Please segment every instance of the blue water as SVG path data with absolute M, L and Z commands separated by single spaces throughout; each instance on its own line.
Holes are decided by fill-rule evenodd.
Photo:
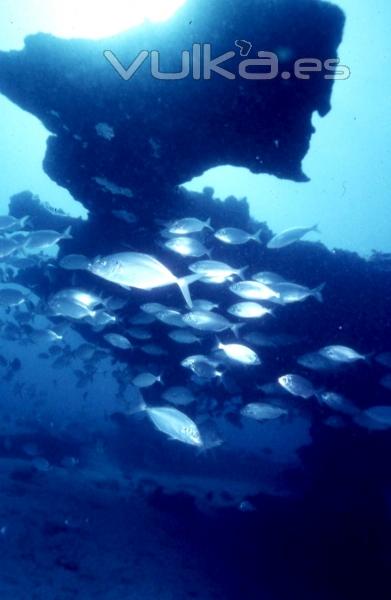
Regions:
M 182 31 L 165 33 L 166 20 L 183 3 L 149 3 L 132 11 L 125 2 L 114 3 L 106 13 L 70 3 L 57 12 L 49 1 L 6 0 L 1 4 L 0 83 L 1 162 L 0 245 L 0 598 L 5 600 L 88 599 L 311 600 L 389 599 L 390 595 L 391 473 L 389 464 L 391 419 L 391 217 L 388 199 L 390 119 L 387 93 L 390 89 L 388 24 L 391 8 L 382 0 L 375 5 L 338 0 L 347 20 L 339 58 L 351 71 L 350 79 L 334 83 L 331 112 L 324 117 L 312 115 L 316 131 L 302 166 L 310 181 L 304 183 L 223 164 L 218 158 L 224 151 L 224 112 L 216 139 L 209 136 L 215 123 L 190 118 L 202 103 L 196 98 L 182 104 L 170 87 L 140 87 L 133 98 L 114 72 L 102 71 L 104 43 L 90 42 L 138 26 L 146 15 L 155 20 L 167 48 L 173 49 Z M 81 37 L 91 41 L 69 46 L 44 38 L 30 46 L 31 69 L 8 76 L 14 50 L 22 50 L 24 36 L 42 31 L 64 38 Z M 182 279 L 193 275 L 203 260 L 221 261 L 231 273 L 189 279 L 189 297 Z M 195 151 L 205 142 L 219 166 L 208 164 L 202 175 L 175 181 L 203 159 Z M 297 232 L 297 240 L 273 249 L 273 236 L 293 228 L 317 225 L 320 231 Z M 232 314 L 234 305 L 254 301 L 269 313 L 257 319 Z M 191 246 L 192 254 L 171 251 L 166 242 L 183 236 Z M 250 143 L 241 131 L 247 111 L 234 126 L 245 155 Z M 237 295 L 240 279 L 251 281 L 253 296 Z M 127 47 L 127 37 L 110 39 L 110 47 Z M 139 389 L 135 378 L 147 372 L 152 380 Z M 198 219 L 179 234 L 182 219 Z M 190 303 L 207 299 L 215 308 L 195 306 Z M 65 66 L 60 79 L 52 78 L 62 60 Z M 184 361 L 194 355 L 202 358 L 190 367 Z M 224 12 L 217 34 L 228 28 Z M 185 344 L 173 338 L 186 334 L 193 338 Z M 196 19 L 187 18 L 185 26 L 201 27 Z M 178 402 L 167 398 L 180 385 Z M 201 18 L 213 19 L 213 5 Z M 247 9 L 264 2 L 247 0 Z M 147 24 L 142 43 L 152 34 Z

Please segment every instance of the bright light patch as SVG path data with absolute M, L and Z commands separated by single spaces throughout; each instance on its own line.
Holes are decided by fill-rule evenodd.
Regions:
M 98 2 L 94 0 L 68 0 L 64 2 L 56 2 L 55 11 L 52 7 L 50 18 L 51 25 L 50 32 L 60 37 L 71 38 L 82 38 L 97 39 L 115 35 L 141 23 L 145 20 L 156 21 L 163 21 L 169 18 L 186 0 L 111 0 L 107 2 Z

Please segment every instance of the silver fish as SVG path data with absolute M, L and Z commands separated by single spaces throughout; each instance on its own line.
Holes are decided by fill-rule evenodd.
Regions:
M 365 356 L 358 353 L 355 350 L 345 346 L 335 345 L 331 346 L 328 346 L 320 350 L 319 354 L 332 361 L 337 363 L 350 364 L 356 362 L 360 360 L 366 360 Z
M 276 284 L 285 282 L 285 279 L 281 276 L 273 272 L 266 271 L 262 271 L 252 276 L 253 281 L 257 281 L 273 288 L 274 285 Z
M 311 232 L 315 232 L 320 233 L 318 225 L 311 227 L 299 227 L 286 230 L 281 233 L 276 235 L 268 242 L 267 247 L 270 249 L 280 249 L 288 246 L 300 240 L 307 234 Z
M 235 304 L 228 309 L 228 313 L 236 317 L 247 319 L 258 319 L 262 318 L 267 315 L 271 315 L 272 311 L 257 303 L 248 301 L 246 302 L 242 302 Z
M 321 392 L 318 396 L 319 400 L 330 408 L 336 411 L 346 415 L 351 416 L 357 414 L 359 410 L 352 402 L 340 394 L 333 392 Z
M 134 378 L 132 382 L 136 387 L 141 388 L 147 388 L 151 387 L 157 383 L 162 383 L 162 377 L 160 376 L 156 376 L 151 373 L 146 372 L 138 375 Z
M 282 417 L 288 414 L 287 410 L 267 404 L 261 403 L 249 403 L 240 410 L 242 416 L 256 420 L 261 421 L 270 420 L 274 420 Z
M 172 331 L 168 334 L 171 339 L 176 342 L 182 344 L 190 344 L 199 343 L 201 340 L 190 331 L 182 329 L 177 329 Z
M 151 356 L 158 357 L 164 356 L 168 354 L 166 350 L 160 346 L 156 344 L 146 344 L 140 348 L 144 353 Z
M 91 272 L 99 277 L 128 289 L 133 288 L 144 290 L 150 290 L 171 285 L 178 285 L 187 304 L 191 309 L 192 303 L 188 285 L 193 282 L 199 279 L 198 275 L 181 278 L 175 276 L 160 262 L 150 255 L 132 252 L 125 252 L 112 255 L 102 258 L 96 258 L 89 268 Z
M 266 301 L 275 298 L 279 298 L 280 295 L 279 292 L 275 291 L 271 288 L 261 283 L 254 281 L 240 281 L 235 283 L 230 286 L 230 290 L 236 295 L 246 300 L 262 300 Z
M 364 411 L 365 415 L 371 419 L 378 422 L 384 426 L 391 427 L 391 406 L 376 406 Z
M 133 338 L 138 340 L 145 341 L 152 339 L 152 335 L 148 330 L 136 327 L 132 327 L 127 330 L 127 333 Z
M 202 447 L 203 444 L 200 433 L 195 423 L 186 415 L 177 409 L 169 407 L 146 408 L 147 414 L 158 430 L 165 434 L 171 439 L 179 441 L 183 443 L 199 447 Z
M 25 303 L 28 297 L 27 295 L 20 290 L 15 288 L 5 287 L 0 289 L 0 304 L 6 306 L 15 307 Z
M 111 345 L 119 349 L 126 350 L 132 349 L 132 345 L 130 341 L 125 337 L 119 334 L 112 333 L 110 334 L 105 334 L 104 339 Z
M 307 298 L 313 297 L 320 302 L 323 302 L 323 297 L 322 293 L 325 286 L 324 283 L 313 289 L 293 283 L 286 282 L 284 283 L 278 283 L 273 285 L 273 288 L 280 296 L 274 301 L 278 304 L 284 305 L 294 303 L 305 301 Z
M 71 227 L 69 227 L 62 233 L 57 232 L 49 230 L 33 231 L 29 233 L 24 244 L 24 248 L 35 251 L 39 250 L 43 250 L 51 247 L 55 245 L 60 241 L 68 239 L 72 239 L 71 231 Z
M 86 270 L 89 264 L 89 260 L 83 255 L 77 254 L 70 254 L 72 255 L 67 255 L 62 258 L 59 263 L 60 267 L 66 270 Z
M 56 316 L 60 316 L 76 320 L 80 320 L 84 319 L 88 317 L 94 317 L 95 315 L 94 311 L 87 306 L 71 299 L 61 298 L 56 296 L 49 300 L 48 305 L 52 313 Z
M 29 219 L 29 216 L 26 216 L 20 219 L 18 219 L 10 215 L 2 215 L 0 218 L 0 232 L 9 232 L 24 228 L 27 223 Z
M 174 386 L 165 390 L 163 394 L 162 393 L 162 398 L 166 401 L 177 406 L 185 406 L 195 402 L 196 398 L 188 388 L 181 386 Z
M 330 360 L 316 352 L 312 352 L 314 353 L 309 353 L 302 356 L 297 359 L 297 363 L 302 366 L 308 369 L 316 371 L 330 371 L 335 367 Z
M 225 263 L 219 261 L 209 260 L 195 262 L 188 267 L 192 272 L 198 274 L 204 278 L 208 278 L 222 281 L 223 282 L 233 276 L 237 274 L 241 279 L 247 267 L 240 269 L 236 269 Z
M 12 254 L 21 247 L 21 244 L 11 238 L 0 238 L 0 258 L 5 258 L 11 255 Z
M 158 303 L 146 303 L 142 305 L 141 304 L 140 308 L 142 311 L 149 315 L 156 315 L 156 314 L 165 310 L 169 308 L 168 307 L 162 304 Z
M 211 218 L 204 222 L 196 218 L 184 218 L 174 222 L 169 228 L 169 233 L 176 235 L 186 235 L 203 231 L 204 229 L 208 229 L 213 230 L 211 226 Z
M 180 312 L 173 309 L 168 309 L 158 312 L 155 316 L 157 320 L 167 325 L 180 328 L 184 328 L 187 326 L 183 321 L 183 317 Z
M 236 324 L 233 324 L 223 316 L 211 311 L 200 311 L 198 310 L 185 314 L 182 318 L 185 324 L 193 328 L 201 331 L 218 333 L 230 329 L 236 333 L 240 327 Z
M 191 257 L 196 258 L 204 256 L 209 255 L 209 251 L 200 241 L 193 238 L 185 237 L 176 237 L 167 241 L 164 246 L 170 250 L 184 257 Z
M 316 392 L 311 382 L 303 377 L 298 375 L 292 374 L 288 374 L 283 376 L 278 379 L 278 383 L 287 391 L 292 395 L 301 397 L 305 399 L 308 399 L 316 394 Z
M 193 310 L 211 311 L 217 308 L 218 308 L 219 305 L 212 302 L 208 300 L 202 299 L 196 299 L 198 300 L 193 300 Z
M 218 363 L 209 359 L 208 357 L 200 355 L 196 355 L 194 356 L 188 357 L 181 362 L 181 365 L 186 368 L 189 368 L 196 376 L 206 380 L 211 380 L 222 375 L 217 369 Z
M 250 241 L 254 241 L 260 243 L 260 236 L 265 229 L 262 228 L 254 234 L 250 234 L 238 228 L 229 227 L 218 230 L 214 235 L 216 239 L 226 244 L 233 245 L 244 245 Z
M 227 357 L 236 362 L 246 365 L 251 365 L 255 366 L 261 364 L 261 361 L 256 353 L 251 349 L 246 346 L 239 344 L 224 344 L 219 341 L 218 349 L 223 351 Z

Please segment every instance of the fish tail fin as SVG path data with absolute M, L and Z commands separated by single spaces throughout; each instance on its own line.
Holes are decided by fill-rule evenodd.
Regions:
M 264 231 L 264 227 L 260 227 L 257 232 L 252 236 L 252 239 L 256 242 L 261 244 L 262 242 L 261 237 Z
M 73 239 L 71 232 L 72 229 L 70 225 L 69 227 L 67 227 L 62 235 L 62 239 Z
M 245 323 L 238 323 L 231 326 L 231 329 L 234 334 L 236 338 L 239 338 L 239 334 L 240 330 L 244 327 Z
M 326 285 L 326 283 L 324 283 L 322 284 L 313 290 L 312 289 L 312 294 L 315 299 L 319 301 L 317 302 L 323 303 L 323 291 Z
M 23 229 L 28 223 L 30 219 L 30 216 L 26 215 L 27 216 L 22 217 L 19 222 L 21 228 Z
M 157 382 L 163 386 L 165 385 L 164 379 L 163 378 L 163 374 L 160 374 L 157 378 Z
M 206 254 L 211 261 L 212 258 L 212 254 L 213 248 L 209 248 L 211 249 L 206 249 Z
M 204 224 L 205 228 L 210 229 L 212 231 L 214 231 L 213 227 L 211 225 L 211 219 L 210 216 Z
M 241 280 L 244 280 L 245 274 L 249 267 L 247 266 L 240 269 L 237 272 L 237 274 Z
M 315 224 L 311 229 L 311 231 L 321 234 L 321 231 L 319 227 L 319 224 Z
M 193 308 L 193 305 L 190 293 L 189 286 L 190 285 L 195 282 L 202 278 L 202 275 L 198 274 L 188 276 L 178 279 L 177 278 L 177 283 L 187 304 L 190 309 Z

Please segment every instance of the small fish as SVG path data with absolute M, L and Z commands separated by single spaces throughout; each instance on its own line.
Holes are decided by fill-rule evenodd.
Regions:
M 138 340 L 145 341 L 149 340 L 153 337 L 151 333 L 145 329 L 134 327 L 127 329 L 127 333 L 133 338 Z
M 233 324 L 223 316 L 211 311 L 193 311 L 186 314 L 182 317 L 184 324 L 201 331 L 218 333 L 230 329 L 236 334 L 241 325 Z
M 157 320 L 167 325 L 179 328 L 185 328 L 186 324 L 183 321 L 182 315 L 180 312 L 173 309 L 166 309 L 156 314 L 155 317 Z
M 228 309 L 228 313 L 236 317 L 247 319 L 259 319 L 264 317 L 264 316 L 273 314 L 271 310 L 266 308 L 259 304 L 254 302 L 247 301 L 235 304 Z
M 162 304 L 158 303 L 146 303 L 142 305 L 141 304 L 140 308 L 142 311 L 149 315 L 156 315 L 156 314 L 165 310 L 169 308 L 168 307 Z
M 147 414 L 158 430 L 165 434 L 171 439 L 179 441 L 183 443 L 199 447 L 202 447 L 203 444 L 200 433 L 195 423 L 186 415 L 177 409 L 169 407 L 146 408 Z
M 132 349 L 132 345 L 130 341 L 125 337 L 119 334 L 111 333 L 112 334 L 107 334 L 103 337 L 109 344 L 116 348 L 123 350 L 128 350 Z
M 160 346 L 156 344 L 146 344 L 140 348 L 144 353 L 151 356 L 158 357 L 167 355 L 167 351 Z
M 207 260 L 195 262 L 188 267 L 192 272 L 197 274 L 204 278 L 209 278 L 218 280 L 223 282 L 231 277 L 236 275 L 242 278 L 247 268 L 236 269 L 225 263 L 219 261 Z
M 0 304 L 6 306 L 15 307 L 25 303 L 28 297 L 26 294 L 15 288 L 5 287 L 0 289 Z
M 177 406 L 185 406 L 195 402 L 196 398 L 188 388 L 181 386 L 174 386 L 165 390 L 163 394 L 162 393 L 162 398 L 166 401 Z
M 284 283 L 280 283 L 274 284 L 273 289 L 280 295 L 276 300 L 272 299 L 277 303 L 283 305 L 302 302 L 311 297 L 313 297 L 319 302 L 323 303 L 323 297 L 322 293 L 325 287 L 324 283 L 313 289 L 293 283 L 286 282 Z
M 116 218 L 128 224 L 133 224 L 137 223 L 138 219 L 136 215 L 133 213 L 129 211 L 125 210 L 113 210 L 112 213 Z
M 98 296 L 86 290 L 79 288 L 66 288 L 56 293 L 52 298 L 59 300 L 66 300 L 77 303 L 86 307 L 90 309 L 93 309 L 102 304 L 102 299 Z
M 332 361 L 337 363 L 350 364 L 356 362 L 360 360 L 367 360 L 367 357 L 358 353 L 354 350 L 348 347 L 344 346 L 336 345 L 328 346 L 320 350 L 319 354 Z
M 230 227 L 228 228 L 224 228 L 219 230 L 214 234 L 216 239 L 226 244 L 233 245 L 244 245 L 250 241 L 254 241 L 261 244 L 260 237 L 264 230 L 264 228 L 262 228 L 254 234 L 250 234 L 243 230 L 236 228 Z
M 177 329 L 172 331 L 168 334 L 171 339 L 176 342 L 180 344 L 189 344 L 199 343 L 201 340 L 190 331 L 182 329 Z
M 60 241 L 68 239 L 72 239 L 71 231 L 71 227 L 69 227 L 62 233 L 57 232 L 49 230 L 33 231 L 27 235 L 24 245 L 24 248 L 35 251 L 39 250 L 43 250 L 51 247 L 55 245 Z
M 255 274 L 252 277 L 253 280 L 273 288 L 274 285 L 285 282 L 285 279 L 281 276 L 273 272 L 264 271 Z
M 20 248 L 21 244 L 11 238 L 0 238 L 0 258 L 5 258 L 9 256 L 14 253 L 14 252 Z
M 67 255 L 62 258 L 59 263 L 59 266 L 65 270 L 86 270 L 89 264 L 89 260 L 83 255 L 77 254 L 70 254 L 72 255 Z
M 38 471 L 43 472 L 48 472 L 51 468 L 51 466 L 48 460 L 43 457 L 36 457 L 32 460 L 32 464 L 34 468 Z
M 181 363 L 182 367 L 190 369 L 197 377 L 204 379 L 209 380 L 213 379 L 222 375 L 217 369 L 218 363 L 209 359 L 208 357 L 201 355 L 196 355 L 185 358 Z
M 288 246 L 302 239 L 306 235 L 311 232 L 315 232 L 320 233 L 318 225 L 311 227 L 299 227 L 286 230 L 279 234 L 274 236 L 268 243 L 267 246 L 270 249 L 280 249 Z
M 199 279 L 198 275 L 181 278 L 175 276 L 160 262 L 153 257 L 145 254 L 133 252 L 126 252 L 112 255 L 102 258 L 96 258 L 88 269 L 97 276 L 128 289 L 134 288 L 144 290 L 150 290 L 176 284 L 180 289 L 187 305 L 191 308 L 192 302 L 188 286 Z
M 114 325 L 117 321 L 117 317 L 109 313 L 102 309 L 102 310 L 93 311 L 95 312 L 89 316 L 87 320 L 96 328 L 102 329 L 109 325 Z
M 193 238 L 185 237 L 176 237 L 167 241 L 164 246 L 170 250 L 184 257 L 191 257 L 196 258 L 201 257 L 207 255 L 209 256 L 209 250 L 199 241 Z
M 50 344 L 62 341 L 63 340 L 63 336 L 54 331 L 50 329 L 43 329 L 39 330 L 35 330 L 29 335 L 33 342 L 37 343 Z
M 316 392 L 311 382 L 303 377 L 298 375 L 292 374 L 288 374 L 283 376 L 278 379 L 278 383 L 287 391 L 292 395 L 308 399 L 316 394 Z
M 316 371 L 329 371 L 333 369 L 333 365 L 329 359 L 321 355 L 317 352 L 312 352 L 314 353 L 309 353 L 302 356 L 297 359 L 297 363 L 302 366 L 308 369 Z
M 333 392 L 321 392 L 318 396 L 319 400 L 333 410 L 349 416 L 356 415 L 360 410 L 349 400 L 340 394 Z
M 65 298 L 58 298 L 54 297 L 49 301 L 48 305 L 53 315 L 72 319 L 77 320 L 82 320 L 88 317 L 92 317 L 96 314 L 92 310 L 85 305 L 72 300 L 69 300 Z
M 279 299 L 280 295 L 279 292 L 275 291 L 271 288 L 261 283 L 254 281 L 242 281 L 234 283 L 229 289 L 236 295 L 246 300 L 262 300 L 266 301 L 275 298 Z
M 0 232 L 9 232 L 24 229 L 30 217 L 26 216 L 20 219 L 14 217 L 10 215 L 2 215 L 0 218 Z
M 239 510 L 244 513 L 251 513 L 256 512 L 256 508 L 251 502 L 247 501 L 242 501 L 239 505 Z
M 172 234 L 185 236 L 189 234 L 201 232 L 205 229 L 214 230 L 211 226 L 211 218 L 204 222 L 196 218 L 184 218 L 174 222 L 169 228 L 169 232 Z
M 147 388 L 151 387 L 157 383 L 163 384 L 162 383 L 162 377 L 160 376 L 156 376 L 151 373 L 146 372 L 138 375 L 134 378 L 132 382 L 136 387 L 141 388 Z
M 288 414 L 287 410 L 273 406 L 269 404 L 259 403 L 249 403 L 241 409 L 241 415 L 258 421 L 273 420 L 280 418 Z
M 256 353 L 251 349 L 246 346 L 238 344 L 224 344 L 220 342 L 218 344 L 218 349 L 223 351 L 227 357 L 236 362 L 246 365 L 251 365 L 255 366 L 261 364 L 261 361 Z
M 376 406 L 364 411 L 364 414 L 371 419 L 378 422 L 384 426 L 391 427 L 391 406 Z
M 202 299 L 196 299 L 198 300 L 193 300 L 193 310 L 211 311 L 219 307 L 219 305 L 208 300 Z

